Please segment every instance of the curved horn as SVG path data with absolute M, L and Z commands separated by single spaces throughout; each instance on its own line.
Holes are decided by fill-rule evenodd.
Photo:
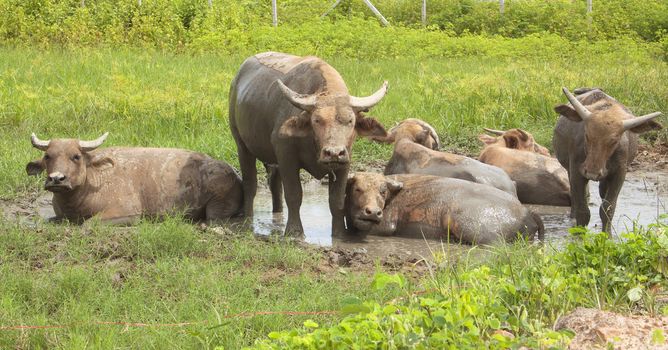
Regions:
M 486 128 L 482 128 L 487 132 L 496 135 L 500 136 L 504 134 L 506 132 L 504 131 L 498 130 Z
M 660 112 L 655 112 L 649 114 L 631 119 L 625 120 L 623 122 L 623 126 L 624 130 L 628 130 L 638 126 L 644 123 L 657 117 L 663 113 Z
M 385 95 L 387 91 L 388 86 L 388 82 L 384 81 L 383 85 L 376 92 L 369 96 L 365 97 L 360 97 L 350 96 L 350 106 L 357 111 L 366 111 L 374 106 L 382 100 Z
M 31 133 L 31 142 L 33 146 L 34 147 L 45 152 L 48 147 L 50 142 L 50 140 L 45 141 L 38 139 L 35 133 Z
M 572 95 L 566 87 L 562 87 L 562 90 L 565 95 L 578 114 L 583 120 L 587 120 L 592 114 L 591 112 L 587 110 L 587 108 L 578 101 L 576 97 Z
M 91 141 L 79 141 L 79 146 L 82 152 L 89 152 L 95 149 L 101 145 L 105 140 L 109 134 L 110 133 L 106 132 L 103 135 L 96 139 Z
M 316 95 L 301 94 L 294 91 L 289 88 L 279 79 L 275 80 L 278 83 L 279 87 L 285 96 L 292 104 L 301 109 L 306 111 L 310 111 L 314 109 L 316 102 Z

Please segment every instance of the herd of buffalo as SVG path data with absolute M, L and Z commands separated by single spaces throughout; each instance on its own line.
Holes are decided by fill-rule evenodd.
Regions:
M 488 133 L 478 136 L 484 145 L 479 160 L 439 151 L 440 139 L 433 127 L 419 119 L 406 119 L 388 131 L 376 120 L 363 114 L 383 99 L 387 91 L 387 81 L 372 95 L 365 97 L 352 96 L 339 73 L 322 59 L 267 52 L 246 59 L 231 84 L 229 96 L 229 123 L 237 148 L 242 177 L 230 165 L 200 153 L 179 149 L 157 148 L 99 148 L 107 134 L 93 141 L 66 139 L 41 140 L 33 133 L 31 140 L 34 147 L 44 151 L 43 157 L 28 164 L 26 170 L 32 176 L 46 170 L 45 189 L 53 192 L 53 207 L 57 217 L 77 222 L 96 216 L 105 221 L 120 223 L 132 222 L 143 216 L 160 216 L 178 209 L 194 220 L 219 220 L 241 215 L 252 216 L 257 186 L 257 159 L 265 165 L 274 213 L 283 211 L 283 195 L 287 204 L 288 216 L 285 234 L 304 235 L 299 212 L 302 201 L 301 168 L 320 180 L 327 175 L 333 235 L 348 232 L 425 237 L 475 244 L 485 244 L 500 240 L 509 241 L 519 237 L 543 239 L 544 229 L 541 218 L 522 204 L 569 206 L 576 225 L 587 225 L 590 218 L 587 181 L 598 181 L 602 203 L 599 211 L 604 231 L 608 232 L 628 164 L 635 158 L 639 133 L 662 128 L 655 120 L 659 112 L 636 117 L 623 105 L 598 88 L 562 89 L 569 103 L 554 107 L 559 115 L 552 142 L 556 159 L 526 131 L 519 129 L 504 131 L 485 129 Z M 394 151 L 383 174 L 364 172 L 349 175 L 352 145 L 356 135 L 394 145 Z

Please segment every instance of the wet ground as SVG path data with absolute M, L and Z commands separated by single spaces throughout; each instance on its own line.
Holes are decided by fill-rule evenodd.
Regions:
M 331 238 L 331 217 L 329 213 L 327 185 L 313 179 L 305 183 L 301 216 L 306 235 L 306 242 L 316 245 L 341 249 L 377 257 L 395 256 L 401 258 L 419 259 L 425 257 L 432 257 L 434 253 L 447 254 L 461 252 L 469 248 L 435 241 L 409 238 L 368 236 L 364 238 L 351 237 L 341 238 Z M 632 228 L 634 224 L 644 226 L 656 221 L 659 214 L 668 212 L 668 171 L 662 169 L 647 171 L 638 170 L 627 174 L 627 178 L 619 197 L 616 213 L 613 222 L 613 236 Z M 286 213 L 271 213 L 271 195 L 266 187 L 260 187 L 255 200 L 255 211 L 252 222 L 246 223 L 258 235 L 281 234 L 284 229 L 287 218 Z M 569 207 L 529 206 L 542 216 L 546 229 L 546 242 L 557 242 L 566 237 L 570 225 Z M 54 215 L 50 202 L 50 194 L 43 194 L 30 203 L 6 202 L 0 204 L 5 214 L 12 213 L 23 221 L 29 223 L 37 216 L 47 219 Z M 598 212 L 599 200 L 597 182 L 590 182 L 591 201 L 590 206 L 592 214 L 590 229 L 599 230 L 601 224 Z

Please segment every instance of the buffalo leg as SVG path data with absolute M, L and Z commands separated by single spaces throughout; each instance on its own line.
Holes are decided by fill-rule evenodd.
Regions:
M 332 216 L 332 235 L 341 235 L 346 232 L 345 228 L 344 219 L 345 212 L 344 211 L 345 195 L 348 173 L 348 168 L 342 168 L 344 169 L 339 169 L 330 173 L 329 186 L 329 202 L 330 212 Z
M 599 213 L 602 223 L 602 231 L 611 235 L 611 222 L 614 215 L 618 195 L 623 185 L 625 175 L 625 171 L 621 171 L 621 173 L 610 174 L 603 180 L 599 183 L 599 191 L 601 198 L 601 205 L 599 209 Z
M 237 141 L 237 146 L 240 166 L 242 174 L 242 182 L 244 202 L 243 212 L 246 217 L 251 217 L 253 214 L 253 203 L 257 188 L 257 178 L 256 157 L 250 153 L 250 152 L 241 141 Z
M 272 199 L 272 212 L 278 213 L 283 211 L 283 189 L 280 174 L 279 168 L 277 166 L 265 164 L 265 168 L 267 172 L 268 185 L 271 193 Z
M 302 237 L 304 234 L 302 223 L 300 217 L 300 209 L 302 202 L 302 188 L 299 175 L 299 166 L 288 161 L 279 162 L 279 170 L 281 175 L 281 179 L 283 183 L 285 199 L 288 209 L 288 218 L 285 233 L 286 236 L 291 236 Z
M 569 176 L 571 199 L 571 217 L 575 217 L 577 226 L 587 226 L 590 219 L 590 211 L 588 205 L 587 198 L 588 189 L 587 191 L 588 180 L 580 175 L 577 170 L 569 170 Z M 570 169 L 576 169 L 575 167 Z

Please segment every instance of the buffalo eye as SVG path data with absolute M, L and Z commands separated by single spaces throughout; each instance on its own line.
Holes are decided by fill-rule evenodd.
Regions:
M 51 157 L 47 154 L 45 154 L 44 157 L 45 160 L 49 160 Z
M 386 188 L 382 188 L 380 191 L 380 193 L 383 197 L 384 196 L 387 194 L 387 190 Z
M 81 158 L 82 157 L 78 154 L 76 154 L 72 156 L 71 159 L 76 162 L 78 162 Z

